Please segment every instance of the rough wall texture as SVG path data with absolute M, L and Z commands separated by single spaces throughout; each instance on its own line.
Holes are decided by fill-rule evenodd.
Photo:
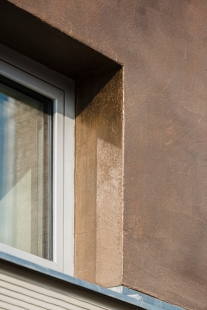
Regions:
M 113 0 L 79 1 L 75 0 L 45 1 L 11 0 L 15 4 L 30 12 L 55 27 L 85 43 L 124 65 L 125 156 L 124 163 L 125 188 L 124 193 L 124 232 L 123 277 L 122 284 L 144 292 L 164 300 L 190 309 L 203 310 L 207 308 L 207 190 L 207 146 L 206 142 L 207 128 L 207 23 L 207 0 Z
M 103 74 L 80 80 L 76 84 L 76 146 L 75 197 L 75 275 L 80 278 L 89 281 L 108 287 L 120 285 L 122 278 L 123 236 L 122 231 L 123 227 L 122 214 L 123 216 L 122 185 L 122 177 L 123 173 L 122 162 L 122 117 L 123 103 L 122 71 L 117 72 L 113 70 Z

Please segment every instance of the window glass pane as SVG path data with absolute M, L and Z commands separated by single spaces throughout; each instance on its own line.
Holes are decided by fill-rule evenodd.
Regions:
M 22 87 L 12 87 L 0 82 L 0 242 L 21 250 L 38 256 L 47 259 L 52 260 L 52 168 L 52 102 L 47 101 L 46 103 L 34 96 L 30 96 L 22 91 Z

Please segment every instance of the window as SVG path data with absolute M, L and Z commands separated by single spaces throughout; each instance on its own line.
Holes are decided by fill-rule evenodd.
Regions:
M 74 86 L 71 80 L 11 50 L 0 44 L 0 251 L 7 253 L 58 271 L 73 275 L 73 242 L 74 176 Z
M 30 96 L 26 95 L 28 89 L 23 87 L 0 75 L 0 184 L 0 242 L 21 250 L 52 261 L 53 257 L 52 231 L 53 227 L 52 222 L 52 113 L 52 101 L 30 92 Z

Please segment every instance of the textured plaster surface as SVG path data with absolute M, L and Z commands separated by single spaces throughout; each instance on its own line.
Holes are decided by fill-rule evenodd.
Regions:
M 123 173 L 122 156 L 122 105 L 123 99 L 122 72 L 110 71 L 104 74 L 95 76 L 78 81 L 76 85 L 76 146 L 75 195 L 76 199 L 75 218 L 75 274 L 77 277 L 109 287 L 120 284 L 122 280 L 122 269 L 123 243 L 122 234 L 123 228 L 122 215 L 123 211 L 122 202 L 122 177 Z
M 207 310 L 207 190 L 207 146 L 206 142 L 207 130 L 207 47 L 206 43 L 207 33 L 207 2 L 203 0 L 184 0 L 180 1 L 168 0 L 112 0 L 80 1 L 75 0 L 45 1 L 12 0 L 12 2 L 42 19 L 47 23 L 78 39 L 124 65 L 125 156 L 124 165 L 125 188 L 124 193 L 124 231 L 123 276 L 122 284 L 188 309 Z

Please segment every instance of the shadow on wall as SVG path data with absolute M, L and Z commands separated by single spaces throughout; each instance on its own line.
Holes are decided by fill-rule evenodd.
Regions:
M 111 70 L 100 74 L 88 77 L 77 81 L 76 86 L 76 156 L 75 179 L 75 276 L 88 281 L 108 287 L 120 285 L 122 274 L 122 159 L 122 152 L 123 96 L 123 85 L 122 70 Z
M 96 130 L 97 134 L 97 137 L 121 148 L 122 137 L 123 99 L 122 70 L 113 69 L 106 72 L 81 79 L 76 82 L 76 120 L 78 124 L 82 123 L 93 131 Z

